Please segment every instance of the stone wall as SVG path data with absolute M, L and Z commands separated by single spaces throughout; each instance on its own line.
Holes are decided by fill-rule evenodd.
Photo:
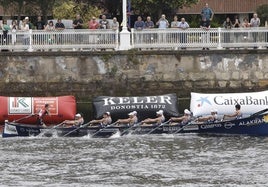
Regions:
M 179 98 L 190 98 L 190 91 L 199 92 L 239 92 L 267 90 L 268 86 L 268 50 L 241 50 L 231 51 L 227 50 L 203 51 L 134 51 L 120 52 L 116 51 L 112 52 L 61 52 L 5 53 L 0 53 L 0 83 L 1 95 L 12 96 L 42 96 L 75 95 L 78 100 L 83 100 L 90 101 L 93 97 L 101 95 L 123 96 L 146 95 L 150 95 L 170 93 L 177 93 Z

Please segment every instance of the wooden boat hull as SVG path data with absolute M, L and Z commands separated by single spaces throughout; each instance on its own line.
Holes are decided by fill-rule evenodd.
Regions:
M 61 137 L 74 137 L 91 136 L 101 138 L 107 138 L 118 132 L 118 128 L 107 128 L 91 127 L 87 128 L 69 127 L 62 127 L 52 128 L 42 127 L 34 125 L 23 124 L 15 123 L 5 122 L 5 124 L 2 135 L 3 138 L 10 137 L 20 137 L 37 136 L 41 136 L 50 137 L 55 135 Z

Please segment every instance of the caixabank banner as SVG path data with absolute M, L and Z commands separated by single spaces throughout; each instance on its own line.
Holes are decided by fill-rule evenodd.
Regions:
M 194 116 L 197 116 L 210 114 L 211 110 L 217 109 L 219 115 L 220 114 L 231 114 L 235 112 L 235 105 L 237 104 L 241 105 L 241 111 L 243 115 L 250 115 L 264 109 L 268 108 L 268 91 L 262 91 L 260 92 L 235 93 L 218 93 L 213 94 L 197 93 L 193 92 L 191 93 L 191 97 L 190 108 Z
M 118 119 L 127 118 L 129 112 L 136 111 L 139 121 L 148 118 L 156 118 L 156 112 L 162 109 L 167 120 L 172 116 L 178 116 L 178 103 L 176 94 L 165 94 L 167 95 L 145 96 L 122 97 L 100 96 L 93 99 L 93 106 L 94 114 L 95 118 L 101 118 L 105 112 L 110 112 L 111 116 L 114 121 Z
M 4 123 L 4 120 L 22 122 L 20 123 L 35 124 L 37 121 L 37 115 L 40 110 L 44 108 L 45 104 L 49 104 L 49 109 L 50 115 L 44 117 L 44 122 L 49 124 L 58 123 L 68 119 L 73 119 L 76 113 L 76 101 L 74 96 L 70 96 L 48 97 L 10 97 L 0 96 L 0 123 Z

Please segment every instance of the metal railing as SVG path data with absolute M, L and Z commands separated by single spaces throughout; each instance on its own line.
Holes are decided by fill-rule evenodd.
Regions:
M 140 31 L 132 29 L 130 33 L 130 40 L 131 45 L 130 48 L 137 49 L 171 49 L 175 50 L 180 49 L 195 49 L 210 48 L 214 49 L 231 48 L 268 48 L 268 28 L 258 27 L 260 28 L 244 28 L 232 29 L 212 28 L 208 30 L 204 30 L 200 28 L 190 28 L 185 30 L 175 29 L 145 29 Z M 70 29 L 66 29 L 62 31 L 54 31 L 32 30 L 25 32 L 19 30 L 15 32 L 10 31 L 6 34 L 0 34 L 0 40 L 1 44 L 0 48 L 3 50 L 17 51 L 60 50 L 104 50 L 108 49 L 113 50 L 119 50 L 120 43 L 125 41 L 120 41 L 119 32 L 112 30 L 92 30 L 84 29 L 78 30 Z
M 156 48 L 160 49 L 171 48 L 175 49 L 180 48 L 215 48 L 219 49 L 226 48 L 235 48 L 256 47 L 260 48 L 264 47 L 268 47 L 268 28 L 237 28 L 231 29 L 213 28 L 206 30 L 199 28 L 190 28 L 186 30 L 174 29 L 152 29 L 144 30 L 140 31 L 132 29 L 132 47 L 141 49 L 146 48 Z

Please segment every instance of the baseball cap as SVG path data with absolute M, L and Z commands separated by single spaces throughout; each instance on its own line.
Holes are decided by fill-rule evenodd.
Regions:
M 81 117 L 81 114 L 78 113 L 74 116 L 77 117 Z
M 104 113 L 110 116 L 110 112 L 106 112 Z
M 156 112 L 156 114 L 163 115 L 163 110 L 160 110 Z
M 190 115 L 191 113 L 187 108 L 186 110 L 185 108 L 184 113 Z

